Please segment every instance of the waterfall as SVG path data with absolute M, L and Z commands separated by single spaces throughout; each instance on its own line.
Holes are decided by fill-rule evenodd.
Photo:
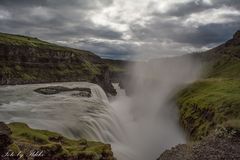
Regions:
M 123 133 L 117 117 L 110 106 L 106 95 L 102 88 L 94 84 L 83 82 L 74 83 L 71 82 L 67 83 L 38 84 L 30 85 L 24 85 L 0 87 L 0 93 L 1 97 L 0 104 L 0 121 L 9 122 L 23 122 L 34 128 L 50 130 L 60 133 L 70 138 L 80 138 L 78 137 L 109 143 L 120 141 L 124 141 Z M 93 96 L 89 98 L 77 97 L 71 96 L 72 92 L 64 92 L 53 95 L 42 95 L 34 92 L 34 89 L 47 86 L 54 86 L 77 87 L 90 87 Z
M 129 90 L 130 96 L 124 95 L 124 91 L 120 89 L 116 83 L 114 86 L 118 93 L 117 97 L 111 103 L 112 108 L 113 106 L 114 111 L 119 118 L 122 125 L 125 131 L 125 134 L 128 140 L 127 143 L 122 143 L 112 147 L 119 153 L 118 156 L 120 160 L 128 160 L 127 156 L 131 155 L 135 156 L 133 160 L 153 160 L 158 158 L 162 152 L 178 144 L 186 143 L 186 139 L 184 133 L 179 125 L 179 119 L 178 108 L 175 103 L 175 99 L 173 99 L 178 91 L 187 83 L 195 81 L 200 75 L 201 68 L 195 60 L 190 57 L 185 57 L 171 59 L 165 58 L 144 63 L 137 63 L 130 68 L 129 71 L 131 76 L 122 81 L 124 86 Z M 128 148 L 127 150 L 132 152 L 127 152 L 123 148 Z
M 92 95 L 94 98 L 98 98 L 103 101 L 107 103 L 109 102 L 107 97 L 105 93 L 101 87 L 97 85 L 94 85 L 90 87 L 91 89 Z
M 178 114 L 176 105 L 172 98 L 181 87 L 187 82 L 192 82 L 198 77 L 199 69 L 195 68 L 196 64 L 184 59 L 171 61 L 162 59 L 161 63 L 149 63 L 134 67 L 132 73 L 132 79 L 128 81 L 128 85 L 133 91 L 130 97 L 126 96 L 123 89 L 122 91 L 116 83 L 114 86 L 118 91 L 118 95 L 109 102 L 107 97 L 102 88 L 95 84 L 84 82 L 74 82 L 9 86 L 4 86 L 0 87 L 0 121 L 9 122 L 23 122 L 34 128 L 43 129 L 58 132 L 69 138 L 85 138 L 89 140 L 93 140 L 100 141 L 111 144 L 115 155 L 118 160 L 151 160 L 155 159 L 165 150 L 179 143 L 185 143 L 185 136 L 178 124 Z M 48 86 L 61 86 L 71 88 L 77 87 L 90 88 L 92 97 L 83 97 L 73 96 L 75 91 L 63 92 L 51 95 L 44 95 L 34 92 L 35 89 Z

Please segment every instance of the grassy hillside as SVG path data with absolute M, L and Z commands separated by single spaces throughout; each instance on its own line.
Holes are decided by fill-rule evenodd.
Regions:
M 44 81 L 45 78 L 47 82 L 52 79 L 55 80 L 61 79 L 61 77 L 72 77 L 74 78 L 79 76 L 79 79 L 86 80 L 92 79 L 95 75 L 100 74 L 100 67 L 102 63 L 100 58 L 92 53 L 87 51 L 79 50 L 61 46 L 43 41 L 36 38 L 29 37 L 25 36 L 0 33 L 0 72 L 2 76 L 0 76 L 3 80 L 5 78 L 9 80 L 14 79 L 28 83 L 32 81 Z M 46 78 L 46 72 L 49 75 Z
M 240 46 L 239 31 L 233 36 L 235 37 L 222 45 L 205 53 L 201 53 L 197 57 L 201 59 L 202 63 L 204 63 L 205 67 L 203 71 L 203 78 L 200 80 L 194 83 L 179 93 L 177 101 L 180 109 L 180 119 L 183 126 L 188 132 L 192 140 L 199 140 L 208 135 L 218 127 L 233 128 L 239 130 L 240 128 L 240 57 Z
M 114 95 L 115 93 L 110 81 L 109 74 L 108 74 L 110 66 L 102 59 L 98 56 L 88 51 L 81 50 L 60 46 L 44 41 L 34 38 L 25 36 L 0 33 L 0 84 L 4 85 L 7 84 L 15 84 L 38 83 L 55 82 L 78 81 L 85 81 L 97 83 L 103 88 L 106 92 Z
M 36 47 L 44 49 L 60 50 L 65 51 L 70 51 L 75 52 L 79 54 L 81 54 L 94 55 L 94 54 L 88 51 L 80 50 L 67 47 L 60 46 L 55 44 L 40 40 L 41 39 L 26 36 L 20 35 L 16 35 L 4 33 L 0 33 L 0 44 L 20 46 Z
M 134 63 L 134 61 L 117 60 L 108 59 L 104 59 L 104 62 L 108 65 L 111 72 L 116 73 L 121 73 L 126 72 L 127 68 L 128 67 Z
M 9 147 L 10 150 L 16 153 L 15 155 L 20 152 L 25 155 L 29 157 L 30 152 L 34 150 L 39 151 L 43 151 L 42 155 L 44 159 L 50 158 L 51 159 L 94 159 L 99 160 L 101 159 L 112 160 L 114 159 L 113 154 L 111 150 L 111 146 L 106 144 L 100 143 L 101 142 L 88 141 L 84 139 L 76 140 L 72 140 L 64 137 L 59 134 L 52 132 L 44 130 L 40 130 L 29 128 L 26 124 L 22 123 L 10 123 L 8 126 L 12 132 L 11 139 L 12 137 L 13 143 Z

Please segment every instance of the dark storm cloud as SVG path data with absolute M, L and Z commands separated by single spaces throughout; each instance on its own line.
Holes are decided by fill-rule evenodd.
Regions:
M 190 14 L 200 12 L 208 9 L 221 7 L 222 6 L 229 6 L 231 7 L 240 9 L 240 1 L 238 0 L 211 0 L 212 4 L 207 4 L 209 3 L 204 2 L 204 0 L 195 0 L 190 2 L 179 4 L 174 5 L 166 14 L 170 16 L 175 16 L 179 17 L 186 16 Z
M 138 3 L 133 3 L 133 0 L 128 1 L 122 0 L 26 0 L 0 0 L 0 32 L 4 32 L 29 35 L 53 42 L 92 51 L 103 57 L 116 58 L 131 58 L 137 55 L 144 55 L 147 57 L 155 56 L 174 55 L 186 53 L 186 49 L 191 48 L 196 50 L 219 44 L 229 39 L 236 30 L 240 29 L 240 0 L 185 0 L 178 2 L 172 0 L 166 1 L 144 0 L 139 0 Z
M 82 8 L 90 7 L 90 1 L 82 1 L 70 0 L 66 1 L 60 0 L 45 0 L 41 1 L 37 0 L 24 0 L 20 2 L 19 0 L 13 0 L 11 1 L 7 0 L 3 0 L 0 4 L 1 7 L 4 8 L 12 14 L 12 17 L 9 19 L 5 19 L 1 20 L 0 30 L 7 32 L 19 33 L 24 34 L 23 30 L 31 35 L 39 36 L 44 37 L 48 40 L 48 37 L 56 38 L 55 41 L 59 38 L 73 37 L 80 36 L 93 36 L 107 38 L 111 39 L 116 38 L 121 38 L 122 33 L 112 31 L 111 29 L 100 27 L 94 27 L 93 23 L 85 19 L 87 13 L 84 11 L 82 11 Z M 104 0 L 100 3 L 107 5 L 111 4 L 110 0 Z M 46 12 L 42 13 L 33 14 L 34 9 L 37 12 Z M 47 32 L 48 36 L 44 36 L 44 33 L 40 32 L 42 30 L 43 32 Z M 62 7 L 62 10 L 55 9 L 55 7 Z M 71 5 L 72 10 L 68 10 Z M 18 8 L 16 7 L 21 7 L 16 10 L 13 8 Z M 69 24 L 73 26 L 68 27 Z M 93 9 L 94 5 L 90 8 Z
M 238 0 L 213 0 L 213 4 L 216 5 L 224 5 L 229 6 L 240 9 L 240 1 Z
M 184 26 L 180 26 L 178 25 L 178 21 L 174 22 L 163 22 L 163 23 L 160 21 L 151 25 L 151 27 L 147 28 L 140 28 L 140 30 L 135 30 L 135 33 L 140 36 L 138 37 L 141 39 L 149 41 L 156 41 L 156 40 L 160 42 L 164 39 L 172 40 L 176 42 L 189 44 L 195 47 L 198 47 L 221 43 L 231 38 L 235 31 L 239 30 L 240 28 L 240 19 L 238 18 L 237 17 L 236 22 L 225 24 L 212 23 L 204 25 L 201 25 L 197 28 L 193 28 Z M 159 35 L 157 39 L 154 35 Z M 144 33 L 146 34 L 141 34 Z
M 201 20 L 200 23 L 196 28 L 190 25 L 182 25 L 182 22 L 186 21 L 189 17 L 189 15 L 196 14 L 206 11 L 214 9 L 218 9 L 220 7 L 232 7 L 238 9 L 240 2 L 236 0 L 230 1 L 219 0 L 223 3 L 217 3 L 217 0 L 213 0 L 212 4 L 207 4 L 200 0 L 199 1 L 195 1 L 181 4 L 177 4 L 165 13 L 164 14 L 157 12 L 154 13 L 154 17 L 152 21 L 148 26 L 144 28 L 140 26 L 136 26 L 132 27 L 132 31 L 134 32 L 138 39 L 139 39 L 151 42 L 157 41 L 160 42 L 164 39 L 184 44 L 188 44 L 194 47 L 199 48 L 206 46 L 206 47 L 216 45 L 222 43 L 227 40 L 230 39 L 235 32 L 240 29 L 240 15 L 230 15 L 226 14 L 221 18 L 232 19 L 234 20 L 232 22 L 220 23 L 216 23 L 214 22 L 206 24 L 201 24 Z M 205 17 L 207 19 L 214 15 L 210 15 Z M 170 19 L 176 17 L 176 19 Z
M 93 9 L 97 7 L 96 3 L 97 4 L 101 4 L 105 6 L 110 5 L 112 2 L 112 0 L 100 0 L 102 1 L 94 0 L 90 0 L 92 1 L 86 0 L 2 0 L 0 1 L 1 5 L 11 7 L 27 7 L 42 6 L 47 7 L 58 8 L 75 7 L 83 9 Z
M 240 23 L 231 23 L 227 25 L 225 24 L 216 24 L 212 23 L 214 24 L 203 25 L 205 26 L 200 26 L 195 32 L 179 33 L 175 38 L 175 40 L 181 43 L 186 43 L 191 44 L 194 46 L 199 47 L 207 45 L 218 44 L 223 42 L 231 38 L 235 31 L 239 29 L 240 25 Z M 172 37 L 174 36 L 173 34 Z

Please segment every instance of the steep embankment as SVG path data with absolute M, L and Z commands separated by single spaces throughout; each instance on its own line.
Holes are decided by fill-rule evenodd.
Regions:
M 180 110 L 180 122 L 187 132 L 192 141 L 188 144 L 180 145 L 166 151 L 160 156 L 159 160 L 168 160 L 172 159 L 177 160 L 200 160 L 204 159 L 215 160 L 227 160 L 231 159 L 235 160 L 240 159 L 240 149 L 239 151 L 240 143 L 240 30 L 233 37 L 232 39 L 217 47 L 206 52 L 197 54 L 193 56 L 201 61 L 204 67 L 203 72 L 203 77 L 198 81 L 192 84 L 180 92 L 177 96 L 177 100 Z
M 240 127 L 240 32 L 237 32 L 231 40 L 220 46 L 204 53 L 198 55 L 204 65 L 205 65 L 203 78 L 188 87 L 181 92 L 177 100 L 180 108 L 180 120 L 183 126 L 188 132 L 193 140 L 199 140 L 203 137 L 207 136 L 212 131 L 219 125 L 228 126 L 239 129 Z
M 36 83 L 55 82 L 78 81 L 85 81 L 97 83 L 108 93 L 109 93 L 115 96 L 116 92 L 112 86 L 110 78 L 109 67 L 101 58 L 90 52 L 86 51 L 69 48 L 60 46 L 40 40 L 39 39 L 30 37 L 0 33 L 0 84 L 17 84 Z
M 114 160 L 113 154 L 111 150 L 111 146 L 109 145 L 98 142 L 88 141 L 84 139 L 76 140 L 71 140 L 64 137 L 57 133 L 51 132 L 44 130 L 38 130 L 29 128 L 26 124 L 22 123 L 11 123 L 8 125 L 4 125 L 6 124 L 0 122 L 0 154 L 2 158 L 7 160 L 14 159 L 35 159 L 54 160 L 58 160 L 69 159 L 74 160 L 83 159 L 90 160 L 94 159 L 99 160 Z

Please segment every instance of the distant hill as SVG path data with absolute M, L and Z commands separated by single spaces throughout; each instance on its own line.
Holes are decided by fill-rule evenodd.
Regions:
M 93 82 L 98 84 L 108 93 L 115 95 L 116 93 L 111 84 L 111 73 L 110 71 L 112 67 L 116 71 L 121 69 L 114 67 L 112 63 L 110 64 L 105 63 L 105 61 L 98 56 L 91 52 L 82 50 L 65 47 L 61 46 L 34 38 L 20 35 L 15 35 L 3 33 L 0 33 L 0 85 L 13 84 L 42 83 L 53 82 L 78 81 L 86 81 Z

